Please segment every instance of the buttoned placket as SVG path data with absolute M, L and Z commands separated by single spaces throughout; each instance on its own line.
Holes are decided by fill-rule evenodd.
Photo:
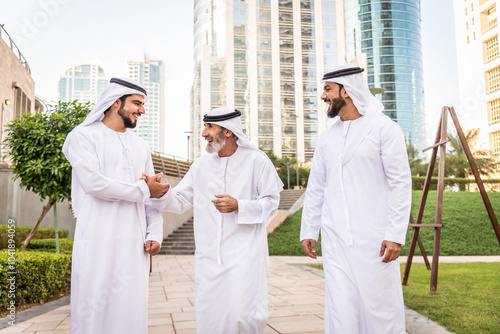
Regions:
M 220 214 L 220 218 L 217 223 L 218 223 L 217 228 L 217 261 L 218 265 L 222 265 L 221 256 L 221 248 L 223 228 L 224 217 L 224 213 L 218 213 Z M 226 194 L 226 182 L 227 170 L 229 158 L 227 157 L 220 157 L 221 169 L 221 173 L 220 175 L 222 179 L 223 186 L 223 190 L 222 194 Z
M 343 167 L 342 158 L 346 145 L 346 140 L 349 130 L 352 121 L 343 121 L 343 132 L 342 134 L 343 146 L 340 158 L 338 161 L 340 169 L 341 177 L 340 181 L 342 197 L 344 206 L 344 214 L 346 222 L 346 229 L 348 236 L 348 242 L 349 246 L 353 247 L 353 240 L 350 221 L 350 217 L 348 207 L 344 184 L 344 171 Z
M 135 183 L 133 172 L 133 167 L 132 169 L 131 161 L 127 147 L 124 142 L 125 141 L 127 140 L 126 135 L 126 133 L 123 133 L 115 132 L 117 135 L 119 140 L 122 147 L 122 155 L 124 155 L 126 159 L 126 164 L 123 168 L 124 175 L 128 175 L 129 179 L 130 177 L 130 182 Z M 145 231 L 142 225 L 140 220 L 138 220 L 139 227 L 142 235 L 144 245 L 146 241 L 145 239 L 146 237 Z M 139 205 L 142 205 L 142 203 L 135 203 L 139 213 L 141 212 Z

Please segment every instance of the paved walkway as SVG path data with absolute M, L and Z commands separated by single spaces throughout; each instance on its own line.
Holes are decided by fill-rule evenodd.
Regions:
M 321 259 L 315 260 L 305 257 L 271 257 L 271 266 L 267 268 L 269 296 L 269 317 L 266 334 L 297 333 L 323 333 L 324 291 L 324 282 L 322 271 L 306 266 L 311 263 L 321 263 Z M 153 259 L 153 272 L 150 278 L 149 317 L 149 334 L 190 334 L 195 333 L 195 311 L 194 307 L 193 256 L 158 255 Z M 69 298 L 64 300 L 50 303 L 19 313 L 17 325 L 5 327 L 6 323 L 5 318 L 0 321 L 0 334 L 9 333 L 38 334 L 70 334 L 70 305 L 59 306 L 68 302 Z M 417 313 L 406 309 L 407 333 L 414 334 L 434 334 L 449 333 L 443 328 Z M 490 257 L 441 257 L 440 262 L 500 262 L 500 256 Z M 421 257 L 414 257 L 414 263 L 421 262 Z M 403 256 L 402 261 L 406 260 Z

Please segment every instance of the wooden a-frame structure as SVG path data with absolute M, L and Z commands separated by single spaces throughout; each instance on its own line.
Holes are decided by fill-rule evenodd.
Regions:
M 473 157 L 453 107 L 442 107 L 440 122 L 436 137 L 435 144 L 423 150 L 425 151 L 432 149 L 432 155 L 430 160 L 419 207 L 416 222 L 411 215 L 409 226 L 413 228 L 413 234 L 404 273 L 403 281 L 403 285 L 407 285 L 408 280 L 415 249 L 417 242 L 421 251 L 428 269 L 432 269 L 430 288 L 430 293 L 436 293 L 437 285 L 439 257 L 441 229 L 443 227 L 442 220 L 442 210 L 444 186 L 445 162 L 447 137 L 447 121 L 449 112 L 455 126 L 458 135 L 471 168 L 496 235 L 500 245 L 500 227 L 486 192 Z M 434 224 L 422 224 L 422 219 L 436 159 L 438 150 L 440 151 L 437 193 L 437 200 L 435 218 Z M 432 267 L 430 267 L 428 259 L 419 235 L 419 229 L 423 227 L 434 227 L 434 233 L 433 251 L 432 262 Z

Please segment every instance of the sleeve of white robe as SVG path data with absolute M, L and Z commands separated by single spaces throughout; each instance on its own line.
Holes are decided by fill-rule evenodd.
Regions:
M 278 188 L 276 185 L 276 171 L 273 165 L 270 161 L 265 161 L 258 177 L 256 193 L 257 198 L 252 200 L 244 199 L 237 199 L 238 203 L 237 224 L 259 224 L 266 223 L 277 211 L 279 204 L 280 197 Z M 243 175 L 242 177 L 247 177 Z
M 117 180 L 104 176 L 100 171 L 98 158 L 93 148 L 92 140 L 80 130 L 73 134 L 74 138 L 72 138 L 67 157 L 72 166 L 73 172 L 78 182 L 86 194 L 105 200 L 112 201 L 118 201 L 122 200 L 132 202 L 145 202 L 150 196 L 149 188 L 143 180 L 132 183 L 129 183 Z
M 147 199 L 144 204 L 145 206 L 146 222 L 147 226 L 146 231 L 146 241 L 151 240 L 158 242 L 161 246 L 163 239 L 163 218 L 161 212 L 155 207 L 151 201 L 151 199 Z M 154 169 L 150 153 L 148 148 L 148 157 L 145 170 L 149 175 L 154 175 Z
M 411 171 L 409 165 L 407 154 L 406 145 L 402 129 L 396 123 L 391 121 L 382 129 L 381 138 L 381 157 L 387 179 L 389 192 L 388 204 L 389 206 L 389 223 L 383 240 L 395 242 L 404 246 L 405 242 L 411 207 L 412 187 Z
M 324 201 L 324 192 L 326 181 L 326 172 L 324 162 L 322 155 L 322 149 L 321 140 L 320 140 L 314 154 L 313 160 L 309 177 L 303 209 L 301 223 L 300 241 L 307 239 L 311 239 L 318 240 L 321 224 L 322 209 Z
M 158 210 L 171 212 L 181 214 L 185 212 L 192 207 L 193 199 L 193 184 L 192 169 L 196 168 L 194 163 L 190 168 L 190 169 L 179 183 L 175 188 L 170 188 L 166 194 L 159 199 L 151 199 L 151 201 Z

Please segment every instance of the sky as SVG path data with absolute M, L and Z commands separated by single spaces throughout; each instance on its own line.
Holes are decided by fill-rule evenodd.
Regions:
M 0 0 L 0 24 L 4 24 L 7 31 L 14 39 L 31 67 L 36 94 L 50 103 L 57 100 L 57 82 L 67 69 L 88 62 L 96 63 L 102 67 L 108 77 L 125 76 L 126 60 L 142 60 L 147 52 L 150 59 L 163 60 L 165 65 L 165 83 L 166 136 L 165 153 L 183 158 L 187 157 L 187 133 L 190 129 L 190 94 L 193 76 L 193 0 Z M 422 40 L 424 71 L 426 141 L 429 146 L 434 139 L 441 107 L 459 105 L 453 12 L 453 0 L 422 0 Z

